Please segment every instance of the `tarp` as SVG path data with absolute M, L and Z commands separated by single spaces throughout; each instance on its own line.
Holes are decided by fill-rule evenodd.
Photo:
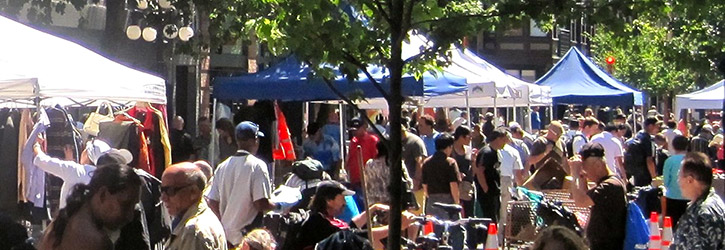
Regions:
M 539 85 L 551 87 L 553 100 L 554 104 L 574 104 L 611 106 L 632 104 L 639 105 L 643 105 L 643 94 L 615 79 L 596 65 L 579 51 L 576 47 L 572 47 L 560 60 L 552 69 L 536 82 Z
M 273 66 L 258 73 L 232 77 L 215 77 L 213 96 L 220 100 L 260 99 L 288 101 L 340 100 L 339 96 L 332 91 L 322 79 L 316 78 L 309 78 L 311 70 L 307 65 L 301 62 L 294 56 L 289 56 Z M 403 96 L 415 96 L 447 94 L 465 90 L 466 82 L 464 78 L 443 73 L 432 75 L 426 72 L 421 79 L 417 79 L 411 75 L 404 75 L 401 88 Z M 382 93 L 376 88 L 364 74 L 359 73 L 357 81 L 350 81 L 339 74 L 334 81 L 335 88 L 345 95 L 356 95 L 367 98 L 383 97 Z M 385 68 L 370 65 L 367 69 L 386 92 L 390 91 L 389 74 Z
M 683 109 L 721 109 L 725 95 L 723 87 L 725 80 L 722 80 L 714 84 L 703 89 L 686 94 L 676 95 L 676 110 L 675 114 L 679 117 L 680 112 L 679 111 Z
M 1 70 L 0 81 L 3 85 L 12 82 L 21 84 L 15 76 L 24 76 L 20 79 L 37 79 L 37 93 L 31 89 L 24 88 L 25 93 L 0 91 L 0 100 L 16 100 L 24 103 L 38 96 L 42 99 L 41 104 L 46 105 L 60 104 L 65 105 L 89 104 L 97 100 L 105 100 L 121 103 L 139 101 L 166 104 L 165 81 L 161 78 L 130 68 L 115 62 L 77 44 L 40 31 L 2 16 L 0 16 L 0 34 L 4 34 L 0 40 L 0 65 L 4 65 Z

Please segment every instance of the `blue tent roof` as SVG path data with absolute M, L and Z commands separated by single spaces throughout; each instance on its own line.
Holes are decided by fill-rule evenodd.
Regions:
M 551 70 L 535 83 L 545 86 L 550 86 L 552 90 L 551 94 L 555 104 L 572 104 L 601 105 L 610 106 L 635 104 L 642 105 L 643 101 L 643 94 L 639 91 L 632 88 L 615 79 L 596 65 L 579 51 L 576 47 L 572 47 Z
M 231 77 L 218 77 L 214 79 L 214 97 L 221 100 L 261 99 L 272 100 L 295 101 L 332 100 L 340 99 L 326 84 L 322 79 L 314 78 L 308 79 L 310 68 L 293 56 L 289 56 L 274 66 L 255 74 Z M 419 81 L 410 75 L 403 75 L 402 96 L 432 96 L 463 91 L 466 89 L 466 79 L 448 74 L 438 73 L 437 77 L 427 73 Z M 361 91 L 362 96 L 369 98 L 382 97 L 381 93 L 373 86 L 365 75 L 361 73 L 357 81 L 349 81 L 339 74 L 334 83 L 336 88 L 344 94 L 349 94 Z M 372 66 L 367 68 L 371 74 L 381 85 L 384 90 L 389 91 L 390 87 L 389 81 L 383 79 L 389 78 L 388 71 L 383 67 Z

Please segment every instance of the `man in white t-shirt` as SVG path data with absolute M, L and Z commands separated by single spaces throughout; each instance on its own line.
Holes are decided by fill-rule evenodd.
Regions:
M 671 120 L 666 123 L 667 127 L 667 129 L 663 130 L 662 133 L 666 139 L 668 147 L 667 150 L 674 152 L 674 148 L 672 143 L 675 137 L 683 134 L 678 130 L 677 129 L 677 124 L 673 121 Z
M 581 127 L 581 136 L 575 135 L 572 139 L 572 146 L 573 152 L 579 152 L 584 145 L 589 142 L 591 137 L 596 134 L 599 130 L 599 122 L 596 118 L 592 117 L 585 117 Z
M 256 123 L 245 121 L 237 125 L 235 129 L 235 137 L 239 150 L 234 154 L 218 165 L 208 194 L 209 206 L 220 219 L 228 241 L 233 247 L 240 244 L 245 233 L 261 226 L 263 212 L 265 212 L 279 207 L 270 201 L 272 194 L 272 187 L 266 163 L 254 156 L 259 146 L 259 138 L 264 136 Z
M 459 126 L 464 125 L 468 126 L 468 115 L 466 111 L 462 111 L 460 114 L 460 116 L 455 119 L 452 123 L 451 128 L 454 132 Z
M 602 145 L 605 151 L 605 160 L 607 161 L 607 165 L 611 171 L 618 174 L 622 179 L 626 180 L 626 174 L 624 170 L 623 157 L 623 147 L 620 140 L 612 133 L 618 132 L 616 125 L 611 124 L 604 127 L 604 131 L 603 132 L 593 136 L 591 140 L 592 143 L 598 143 Z
M 498 150 L 499 158 L 501 163 L 500 167 L 501 203 L 499 214 L 499 226 L 503 226 L 503 222 L 506 222 L 507 210 L 507 205 L 511 198 L 511 190 L 514 186 L 514 180 L 519 186 L 525 181 L 524 170 L 519 151 L 510 145 L 511 139 L 511 134 L 506 131 L 506 140 L 505 144 L 501 150 Z M 498 237 L 502 237 L 501 233 Z

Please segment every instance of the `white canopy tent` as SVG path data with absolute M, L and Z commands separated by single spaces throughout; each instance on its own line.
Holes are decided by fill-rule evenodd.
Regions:
M 468 94 L 468 107 L 507 107 L 540 106 L 550 106 L 552 102 L 550 87 L 541 86 L 523 81 L 504 72 L 468 50 L 452 48 L 448 51 L 451 56 L 451 64 L 443 68 L 443 72 L 466 78 L 468 86 L 468 91 L 432 97 L 412 97 L 419 103 L 427 107 L 461 107 L 466 106 L 466 97 Z M 421 49 L 432 45 L 423 35 L 411 35 L 409 42 L 404 45 L 403 57 L 411 57 L 419 53 Z M 359 107 L 365 109 L 387 109 L 387 103 L 380 97 L 358 102 Z
M 165 82 L 162 78 L 127 67 L 104 57 L 75 43 L 50 35 L 4 17 L 0 16 L 0 34 L 7 34 L 0 42 L 0 66 L 3 72 L 0 76 L 0 98 L 6 106 L 16 104 L 31 104 L 36 97 L 40 98 L 41 105 L 54 105 L 71 106 L 92 105 L 97 101 L 109 101 L 121 104 L 137 101 L 166 104 Z
M 540 86 L 523 81 L 504 72 L 468 50 L 455 49 L 451 50 L 452 58 L 452 65 L 446 68 L 446 70 L 453 68 L 460 67 L 470 74 L 465 76 L 469 82 L 468 101 L 470 107 L 510 107 L 533 106 L 550 106 L 552 102 L 550 94 L 552 90 L 548 87 Z M 452 94 L 430 98 L 426 102 L 425 106 L 434 107 L 451 107 L 460 106 L 465 99 L 465 94 Z M 471 79 L 477 79 L 472 83 Z M 460 71 L 454 71 L 453 74 Z
M 725 96 L 723 84 L 725 83 L 725 79 L 705 88 L 691 93 L 678 95 L 676 96 L 675 113 L 679 121 L 680 111 L 683 109 L 721 109 L 723 104 L 723 100 Z

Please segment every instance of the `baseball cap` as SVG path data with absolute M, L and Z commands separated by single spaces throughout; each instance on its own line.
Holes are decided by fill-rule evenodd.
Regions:
M 133 155 L 129 150 L 125 149 L 118 149 L 112 148 L 106 152 L 99 157 L 97 161 L 96 165 L 115 164 L 130 164 L 133 159 Z
M 517 122 L 513 121 L 509 123 L 509 131 L 514 132 L 516 132 L 520 130 L 521 128 L 520 124 Z
M 321 196 L 341 194 L 345 196 L 351 196 L 355 194 L 355 192 L 346 188 L 344 185 L 339 182 L 332 180 L 326 180 L 328 181 L 323 181 L 319 183 L 316 190 L 316 194 Z
M 86 144 L 85 150 L 87 155 L 93 164 L 95 165 L 100 157 L 111 149 L 111 147 L 105 142 L 101 140 L 95 139 L 94 140 L 88 141 Z
M 262 133 L 259 129 L 259 125 L 250 121 L 243 121 L 236 126 L 235 130 L 235 134 L 236 138 L 241 139 L 250 139 L 258 137 L 264 137 L 264 133 Z
M 352 119 L 349 124 L 350 129 L 355 129 L 359 128 L 363 126 L 363 122 L 361 118 L 357 117 L 356 117 Z
M 583 146 L 579 152 L 580 156 L 581 156 L 582 160 L 584 160 L 589 157 L 604 157 L 605 153 L 605 151 L 603 147 L 600 143 L 593 142 L 589 142 Z

